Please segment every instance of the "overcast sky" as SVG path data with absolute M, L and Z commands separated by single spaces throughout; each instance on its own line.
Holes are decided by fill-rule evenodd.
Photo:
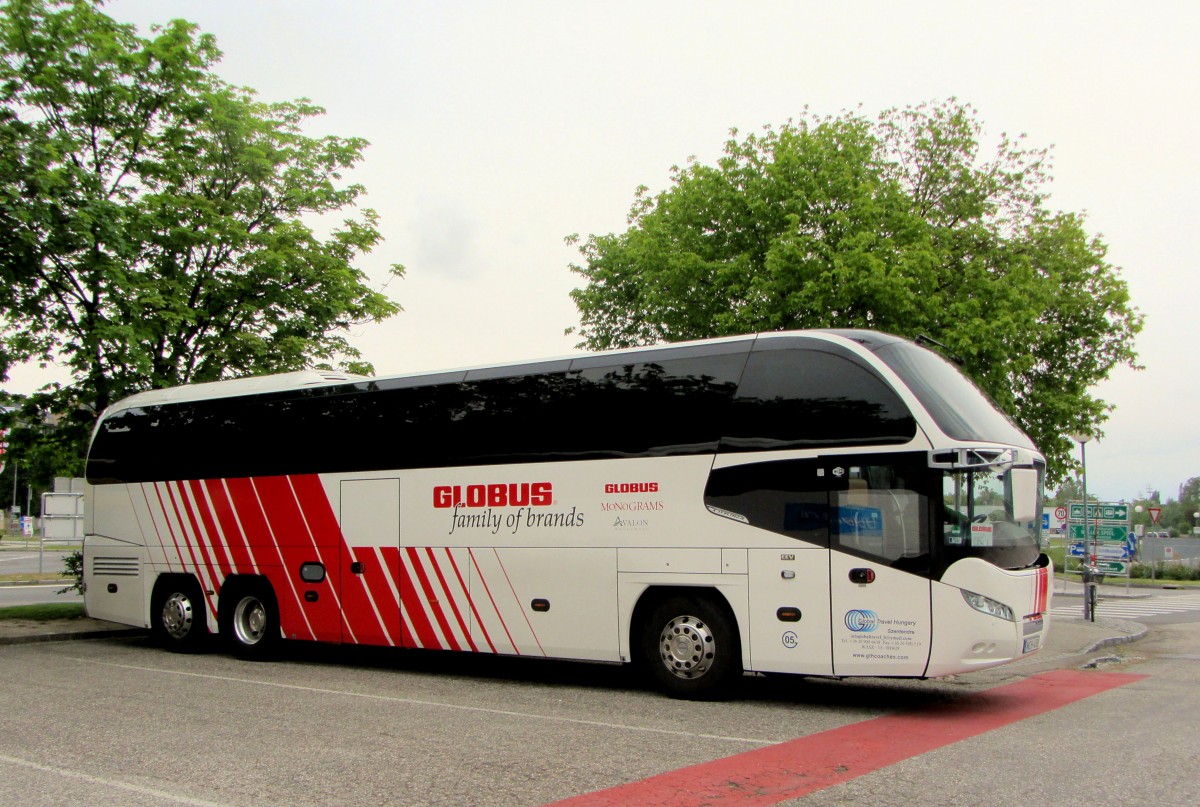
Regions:
M 114 0 L 106 12 L 140 27 L 182 16 L 214 34 L 225 56 L 218 70 L 228 82 L 256 89 L 264 100 L 312 99 L 329 110 L 311 133 L 366 137 L 372 144 L 353 179 L 365 184 L 387 240 L 361 264 L 379 284 L 393 261 L 406 265 L 409 275 L 386 289 L 407 310 L 387 323 L 362 329 L 351 338 L 381 375 L 569 353 L 576 340 L 563 334 L 578 318 L 567 293 L 578 282 L 567 266 L 578 257 L 563 237 L 622 231 L 636 186 L 665 189 L 670 167 L 693 156 L 710 162 L 718 156 L 732 126 L 745 133 L 794 117 L 805 106 L 822 115 L 860 107 L 866 113 L 953 96 L 976 107 L 989 135 L 1026 133 L 1032 146 L 1053 146 L 1052 208 L 1087 213 L 1088 230 L 1103 238 L 1148 323 L 1137 344 L 1145 371 L 1119 370 L 1097 393 L 1116 407 L 1102 440 L 1088 444 L 1088 490 L 1106 500 L 1128 499 L 1152 488 L 1173 499 L 1182 481 L 1200 475 L 1196 320 L 1200 313 L 1200 279 L 1194 258 L 1200 162 L 1197 158 L 1200 4 L 1189 2 L 880 3 L 778 2 L 526 2 L 343 2 L 240 0 Z M 18 368 L 7 388 L 29 393 L 44 376 Z

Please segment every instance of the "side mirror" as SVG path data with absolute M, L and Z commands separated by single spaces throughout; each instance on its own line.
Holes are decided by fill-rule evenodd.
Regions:
M 1041 514 L 1035 512 L 1038 501 L 1038 474 L 1036 470 L 1023 468 L 1014 468 L 1009 471 L 1014 512 L 1012 517 L 1016 523 L 1023 524 L 1040 521 Z

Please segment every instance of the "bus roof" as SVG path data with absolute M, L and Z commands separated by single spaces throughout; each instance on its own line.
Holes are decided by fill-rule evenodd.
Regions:
M 110 414 L 129 408 L 209 399 L 255 395 L 309 387 L 330 386 L 356 382 L 443 376 L 481 370 L 500 370 L 604 356 L 626 355 L 635 356 L 643 353 L 708 345 L 721 345 L 755 340 L 759 337 L 795 336 L 799 335 L 820 336 L 834 332 L 786 331 L 669 343 L 601 351 L 582 352 L 573 354 L 416 372 L 390 374 L 371 377 L 340 372 L 308 370 L 178 386 L 137 393 L 114 402 L 106 411 Z
M 340 372 L 311 370 L 284 373 L 186 385 L 153 390 L 137 393 L 119 400 L 109 407 L 110 412 L 143 406 L 188 401 L 249 395 L 323 385 L 369 380 L 366 376 Z
M 248 396 L 306 388 L 361 382 L 442 377 L 484 370 L 498 371 L 598 357 L 627 355 L 634 357 L 640 354 L 659 351 L 723 345 L 801 336 L 836 342 L 844 340 L 857 343 L 872 352 L 882 345 L 905 340 L 889 334 L 863 330 L 817 329 L 769 332 L 597 351 L 427 371 L 389 374 L 371 377 L 336 371 L 308 370 L 178 386 L 136 393 L 112 403 L 105 412 L 111 414 L 131 408 L 212 399 Z

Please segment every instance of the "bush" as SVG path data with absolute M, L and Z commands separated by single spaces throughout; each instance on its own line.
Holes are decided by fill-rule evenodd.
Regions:
M 81 550 L 77 550 L 64 558 L 64 570 L 60 573 L 62 577 L 73 578 L 74 582 L 69 586 L 56 592 L 59 594 L 63 594 L 73 591 L 83 594 L 83 556 Z
M 1131 577 L 1143 579 L 1155 578 L 1164 580 L 1185 581 L 1200 580 L 1200 567 L 1186 565 L 1178 562 L 1163 562 L 1154 564 L 1140 563 L 1133 563 L 1131 569 Z

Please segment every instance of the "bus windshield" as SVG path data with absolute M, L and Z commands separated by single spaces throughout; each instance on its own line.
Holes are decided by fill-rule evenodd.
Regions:
M 968 441 L 987 441 L 1034 449 L 1033 443 L 1008 416 L 1002 412 L 955 366 L 934 352 L 910 342 L 897 341 L 877 348 L 875 352 L 909 387 L 929 412 L 941 430 L 953 439 Z
M 943 550 L 947 563 L 966 557 L 977 557 L 1008 569 L 1025 568 L 1035 563 L 1041 554 L 1042 468 L 1017 468 L 1009 466 L 945 471 L 942 476 L 943 524 Z

